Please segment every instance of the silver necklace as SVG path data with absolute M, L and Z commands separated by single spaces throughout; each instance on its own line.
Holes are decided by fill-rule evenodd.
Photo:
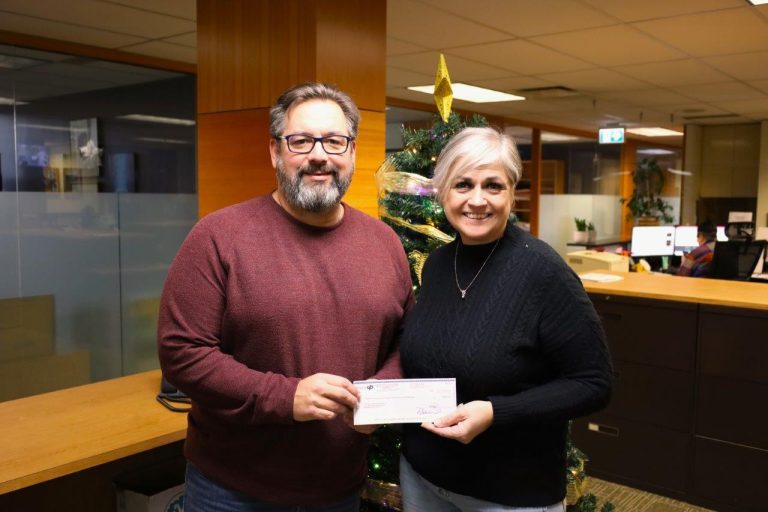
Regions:
M 461 300 L 465 299 L 467 292 L 472 285 L 480 274 L 485 266 L 488 262 L 495 251 L 500 242 L 501 238 L 499 238 L 496 242 L 493 248 L 475 275 L 467 286 L 463 290 L 461 287 L 458 280 L 457 261 L 458 249 L 461 241 L 457 241 L 455 253 L 454 258 L 454 271 L 456 284 L 458 289 L 461 294 Z

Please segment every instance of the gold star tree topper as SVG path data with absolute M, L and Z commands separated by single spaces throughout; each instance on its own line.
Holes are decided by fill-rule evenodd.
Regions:
M 453 94 L 449 75 L 444 55 L 440 53 L 437 70 L 433 95 L 440 115 L 443 121 L 447 122 L 451 111 L 451 107 L 453 98 Z

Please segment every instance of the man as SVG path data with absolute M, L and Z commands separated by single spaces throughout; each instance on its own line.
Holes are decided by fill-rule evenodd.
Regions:
M 365 479 L 367 438 L 347 425 L 359 395 L 351 380 L 371 378 L 395 378 L 400 376 L 397 340 L 402 317 L 413 302 L 408 264 L 397 236 L 386 225 L 340 202 L 353 175 L 359 112 L 349 96 L 330 85 L 310 82 L 284 92 L 270 112 L 270 155 L 279 185 L 273 193 L 209 214 L 192 229 L 170 268 L 161 302 L 158 333 L 160 363 L 166 377 L 193 400 L 184 452 L 188 460 L 185 511 L 284 510 L 351 511 L 359 508 L 358 492 Z
M 707 220 L 705 222 L 698 226 L 697 239 L 699 246 L 683 256 L 680 267 L 677 275 L 695 277 L 708 277 L 710 274 L 716 240 L 716 226 Z

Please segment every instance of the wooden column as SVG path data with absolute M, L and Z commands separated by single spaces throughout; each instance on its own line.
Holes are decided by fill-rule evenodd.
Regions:
M 541 129 L 537 128 L 532 129 L 531 145 L 530 202 L 530 233 L 535 236 L 538 236 L 539 232 L 540 206 L 541 184 L 541 157 L 542 153 L 541 140 Z
M 341 0 L 330 2 L 319 0 L 198 0 L 198 177 L 199 215 L 269 192 L 277 186 L 268 151 L 269 136 L 268 119 L 269 108 L 283 90 L 307 80 L 333 83 L 352 96 L 361 111 L 355 178 L 344 201 L 372 215 L 377 215 L 377 200 L 374 173 L 385 157 L 385 88 L 386 0 Z
M 629 138 L 621 147 L 620 162 L 620 166 L 622 174 L 620 186 L 620 196 L 628 200 L 631 196 L 634 190 L 633 175 L 636 165 L 637 142 Z M 634 223 L 634 219 L 625 202 L 621 209 L 621 230 L 620 235 L 622 240 L 630 240 Z

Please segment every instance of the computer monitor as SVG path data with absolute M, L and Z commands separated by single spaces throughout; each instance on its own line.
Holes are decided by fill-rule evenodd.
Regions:
M 674 256 L 681 256 L 689 252 L 698 247 L 698 226 L 675 226 L 674 249 Z
M 717 226 L 716 237 L 716 241 L 721 242 L 729 241 L 725 231 L 725 226 L 723 225 L 719 225 Z
M 671 256 L 674 254 L 675 238 L 675 226 L 635 226 L 632 231 L 631 250 L 631 256 L 635 257 L 654 256 Z

